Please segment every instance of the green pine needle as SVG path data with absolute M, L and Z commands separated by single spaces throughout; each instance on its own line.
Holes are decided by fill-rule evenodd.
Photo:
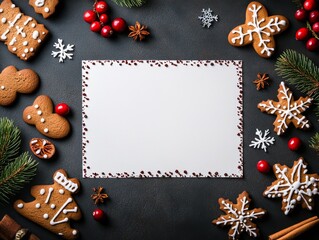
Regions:
M 317 133 L 311 138 L 309 142 L 309 146 L 313 149 L 318 153 L 319 153 L 319 132 Z
M 9 197 L 13 195 L 22 188 L 24 184 L 30 182 L 36 173 L 38 163 L 29 156 L 28 153 L 23 153 L 13 161 L 12 161 L 5 167 L 3 171 L 0 175 L 0 203 L 8 203 Z
M 20 130 L 16 127 L 14 126 L 13 121 L 10 120 L 6 118 L 0 118 L 0 172 L 2 171 L 6 163 L 7 163 L 13 160 L 18 154 L 21 142 L 20 137 Z
M 319 69 L 308 57 L 293 50 L 285 50 L 280 56 L 277 60 L 275 67 L 277 74 L 287 80 L 290 84 L 294 85 L 300 91 L 308 95 L 314 99 L 314 103 L 316 106 L 316 113 L 319 118 Z
M 146 0 L 111 0 L 114 2 L 118 5 L 122 6 L 123 7 L 129 7 L 127 8 L 135 7 L 139 7 L 146 3 Z

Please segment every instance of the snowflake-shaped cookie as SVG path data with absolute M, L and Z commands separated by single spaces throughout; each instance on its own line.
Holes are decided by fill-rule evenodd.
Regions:
M 257 129 L 256 130 L 256 134 L 258 137 L 259 138 L 255 137 L 255 139 L 250 142 L 252 143 L 248 146 L 251 147 L 257 148 L 259 149 L 263 149 L 266 153 L 267 151 L 267 147 L 274 144 L 276 138 L 268 136 L 269 134 L 269 129 L 265 130 L 264 133 L 261 130 Z
M 318 190 L 319 174 L 307 174 L 307 165 L 302 158 L 300 158 L 294 162 L 293 168 L 290 168 L 285 165 L 276 164 L 272 167 L 277 180 L 273 182 L 271 186 L 268 186 L 263 195 L 269 198 L 273 198 L 282 197 L 282 209 L 286 215 L 294 208 L 296 204 L 301 204 L 303 208 L 310 209 L 311 211 L 314 203 L 313 196 L 318 194 Z
M 313 98 L 307 97 L 301 97 L 295 101 L 291 91 L 285 85 L 282 81 L 278 90 L 277 98 L 280 101 L 276 102 L 272 100 L 263 101 L 258 104 L 258 108 L 263 112 L 270 114 L 277 115 L 277 117 L 273 125 L 275 126 L 274 131 L 279 135 L 283 134 L 291 122 L 297 128 L 302 129 L 306 129 L 310 128 L 309 121 L 302 114 L 306 109 L 310 107 Z
M 55 57 L 59 57 L 59 61 L 61 64 L 61 62 L 63 63 L 66 58 L 67 60 L 67 58 L 71 60 L 73 57 L 73 53 L 69 53 L 72 51 L 74 51 L 74 45 L 69 44 L 68 43 L 66 47 L 64 43 L 63 45 L 63 41 L 62 39 L 58 39 L 58 42 L 53 45 L 58 51 L 52 51 L 51 55 L 55 58 Z
M 202 15 L 197 18 L 200 20 L 201 20 L 202 26 L 205 27 L 210 28 L 210 27 L 214 21 L 218 22 L 218 15 L 214 15 L 213 16 L 212 11 L 209 7 L 206 11 L 206 9 L 202 9 Z
M 266 9 L 261 3 L 257 2 L 251 2 L 248 6 L 246 10 L 246 19 L 245 23 L 236 27 L 230 32 L 228 36 L 228 40 L 230 44 L 237 47 L 252 44 L 255 50 L 261 57 L 268 58 L 272 55 L 275 49 L 275 41 L 273 36 L 282 32 L 287 29 L 289 24 L 288 19 L 283 16 L 279 15 L 268 16 L 268 13 Z
M 221 226 L 226 226 L 226 225 L 231 227 L 228 234 L 230 240 L 235 240 L 239 238 L 240 234 L 244 231 L 248 233 L 252 237 L 257 237 L 259 232 L 259 231 L 255 223 L 251 222 L 255 219 L 261 218 L 267 211 L 261 208 L 255 208 L 249 211 L 249 207 L 251 200 L 248 193 L 245 191 L 238 196 L 236 205 L 228 199 L 220 198 L 218 200 L 221 210 L 226 213 L 226 215 L 222 215 L 211 223 Z

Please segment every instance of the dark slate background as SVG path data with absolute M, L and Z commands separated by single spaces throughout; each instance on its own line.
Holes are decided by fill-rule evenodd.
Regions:
M 316 199 L 317 208 L 312 212 L 299 208 L 286 217 L 281 210 L 281 199 L 272 200 L 263 197 L 262 192 L 275 179 L 273 174 L 263 175 L 256 170 L 256 163 L 261 159 L 267 159 L 271 164 L 278 163 L 292 165 L 293 161 L 302 155 L 309 164 L 309 172 L 319 172 L 318 155 L 308 147 L 307 141 L 319 128 L 312 108 L 306 115 L 313 124 L 313 130 L 306 132 L 291 127 L 285 136 L 278 137 L 272 132 L 276 139 L 275 145 L 269 148 L 269 153 L 247 147 L 255 135 L 255 129 L 273 129 L 274 116 L 261 113 L 256 106 L 261 100 L 276 99 L 278 85 L 283 80 L 274 73 L 274 64 L 276 59 L 285 48 L 292 48 L 304 53 L 319 65 L 318 54 L 306 51 L 303 43 L 294 40 L 295 31 L 303 25 L 292 18 L 296 9 L 291 0 L 260 1 L 266 5 L 270 14 L 283 14 L 292 22 L 290 28 L 276 38 L 277 48 L 276 54 L 270 59 L 261 59 L 251 47 L 235 48 L 229 45 L 227 41 L 228 32 L 234 27 L 244 22 L 246 7 L 250 1 L 216 0 L 149 0 L 145 7 L 134 9 L 122 8 L 109 1 L 112 17 L 122 16 L 131 25 L 137 20 L 149 26 L 152 35 L 143 43 L 136 42 L 122 34 L 108 40 L 103 38 L 89 30 L 89 25 L 82 20 L 83 12 L 92 6 L 94 0 L 74 0 L 62 1 L 53 17 L 46 20 L 34 12 L 27 0 L 21 1 L 14 1 L 24 13 L 33 17 L 48 28 L 51 34 L 39 53 L 31 62 L 23 62 L 9 52 L 4 44 L 0 44 L 0 70 L 12 64 L 20 69 L 31 68 L 37 72 L 41 79 L 41 86 L 33 95 L 20 95 L 12 107 L 0 107 L 0 115 L 13 119 L 22 132 L 23 150 L 28 151 L 28 141 L 33 137 L 41 137 L 34 127 L 25 124 L 22 120 L 22 111 L 26 106 L 31 104 L 37 95 L 44 94 L 49 95 L 55 103 L 67 102 L 73 110 L 68 117 L 73 130 L 68 138 L 54 141 L 58 151 L 55 158 L 47 161 L 39 160 L 38 174 L 32 183 L 24 188 L 13 200 L 20 198 L 31 201 L 30 186 L 36 184 L 51 184 L 54 171 L 60 168 L 67 170 L 70 176 L 79 178 L 83 188 L 75 198 L 83 212 L 83 219 L 72 225 L 81 231 L 81 239 L 85 240 L 92 239 L 162 239 L 227 239 L 227 230 L 212 225 L 211 221 L 221 215 L 217 201 L 219 197 L 225 197 L 235 201 L 239 193 L 247 189 L 253 199 L 252 207 L 262 207 L 268 210 L 268 216 L 258 222 L 262 239 L 267 239 L 268 235 L 314 215 L 318 213 L 319 206 L 318 197 Z M 81 146 L 81 61 L 90 59 L 243 59 L 244 68 L 244 179 L 82 179 Z M 94 221 L 91 215 L 95 207 L 90 198 L 92 187 L 103 186 L 111 198 L 102 207 L 108 215 L 108 221 L 104 224 Z M 22 225 L 30 229 L 42 239 L 57 239 L 58 237 L 21 216 L 9 205 L 0 209 L 0 218 L 6 213 L 10 215 Z M 75 44 L 74 59 L 61 64 L 50 56 L 54 42 L 61 37 L 65 43 Z M 209 29 L 203 29 L 197 18 L 201 13 L 202 8 L 211 8 L 221 19 Z M 269 73 L 273 83 L 266 90 L 257 92 L 253 82 L 258 72 Z M 288 139 L 294 136 L 301 138 L 305 145 L 299 152 L 292 152 L 287 147 Z M 298 239 L 318 239 L 319 229 L 314 229 Z M 295 97 L 301 96 L 301 92 L 295 91 Z M 101 161 L 103 161 L 103 149 L 100 150 Z M 250 239 L 245 233 L 242 239 Z

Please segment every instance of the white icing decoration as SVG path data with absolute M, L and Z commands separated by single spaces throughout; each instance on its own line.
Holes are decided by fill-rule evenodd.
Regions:
M 44 195 L 46 191 L 44 190 L 46 189 L 41 189 L 40 191 L 40 195 Z
M 34 206 L 38 209 L 42 206 L 40 205 L 42 204 L 38 203 Z
M 34 49 L 32 47 L 29 49 L 31 53 L 32 51 L 33 53 Z
M 49 203 L 52 193 L 54 189 L 51 187 L 50 186 L 49 191 L 47 197 L 45 201 L 46 204 Z
M 20 203 L 16 206 L 20 209 L 22 209 L 24 206 L 24 204 L 22 203 Z
M 73 230 L 72 233 L 74 236 L 77 235 L 77 230 Z
M 43 216 L 44 219 L 48 219 L 49 217 L 49 216 L 46 212 Z
M 24 52 L 27 53 L 30 51 L 26 48 L 25 50 L 24 48 Z
M 27 119 L 30 120 L 32 118 L 31 115 L 27 115 Z M 37 140 L 35 140 L 31 142 L 33 144 L 37 142 Z M 34 143 L 34 141 L 35 141 L 35 142 Z
M 1 13 L 3 13 L 3 9 L 1 7 L 0 12 Z
M 65 215 L 66 214 L 69 212 L 77 212 L 77 207 L 75 207 L 72 209 L 65 209 L 67 205 L 73 201 L 72 198 L 68 198 L 66 201 L 57 212 L 51 220 L 50 223 L 53 226 L 61 223 L 68 222 L 69 219 L 66 217 L 63 219 L 59 221 L 55 221 L 56 219 L 61 213 L 62 211 Z
M 275 49 L 267 46 L 270 41 L 270 37 L 276 33 L 281 32 L 281 26 L 286 26 L 286 20 L 281 20 L 279 21 L 278 17 L 269 17 L 267 23 L 265 24 L 266 18 L 258 19 L 258 13 L 264 6 L 260 4 L 257 8 L 256 4 L 253 4 L 251 8 L 248 8 L 248 11 L 252 12 L 252 21 L 248 22 L 247 25 L 253 27 L 249 29 L 245 34 L 242 27 L 239 27 L 238 30 L 233 30 L 232 33 L 239 35 L 231 39 L 232 43 L 236 43 L 238 40 L 240 45 L 243 45 L 245 36 L 249 36 L 249 41 L 253 41 L 253 35 L 257 35 L 259 43 L 257 47 L 261 47 L 261 54 L 267 53 L 265 54 L 269 57 Z
M 53 47 L 57 49 L 59 51 L 52 51 L 51 54 L 54 58 L 59 57 L 59 62 L 62 63 L 67 59 L 73 59 L 73 53 L 70 52 L 74 51 L 74 45 L 68 44 L 65 46 L 62 39 L 58 39 L 58 42 L 56 43 L 54 43 Z
M 38 109 L 39 107 L 39 105 L 37 103 L 34 107 L 34 108 Z
M 32 34 L 32 38 L 36 40 L 39 36 L 39 33 L 36 29 Z
M 20 56 L 25 57 L 27 55 L 24 53 Z
M 250 142 L 252 143 L 248 146 L 251 147 L 257 148 L 259 149 L 263 149 L 266 153 L 267 151 L 267 147 L 274 144 L 276 138 L 268 136 L 270 131 L 269 129 L 265 130 L 264 133 L 261 130 L 257 129 L 256 130 L 256 135 L 259 136 Z
M 47 7 L 43 10 L 47 13 L 51 12 L 49 11 L 51 10 Z
M 40 109 L 39 111 L 38 109 L 37 114 L 41 116 L 42 115 L 42 111 Z
M 38 155 L 41 153 L 41 149 L 38 149 L 36 152 L 37 156 Z
M 1 21 L 2 23 L 6 23 L 7 19 L 6 18 L 2 18 Z
M 16 37 L 13 37 L 9 44 L 9 46 L 15 45 L 13 44 L 16 43 Z
M 44 128 L 44 133 L 48 133 L 49 132 L 48 128 Z
M 55 209 L 56 207 L 56 205 L 55 204 L 51 204 L 50 207 L 51 209 Z
M 64 176 L 61 172 L 57 172 L 54 177 L 54 181 L 55 181 L 65 188 L 67 190 L 73 193 L 77 191 L 78 187 L 79 186 L 75 183 L 67 179 L 66 176 Z
M 64 194 L 64 190 L 63 189 L 59 189 L 59 192 L 62 196 Z
M 31 26 L 33 28 L 35 28 L 36 24 L 34 23 L 32 23 Z
M 277 176 L 277 180 L 282 180 L 271 186 L 263 193 L 268 196 L 273 194 L 275 198 L 276 197 L 281 197 L 285 198 L 283 202 L 285 203 L 284 207 L 285 211 L 284 212 L 286 216 L 290 211 L 290 210 L 294 208 L 297 201 L 292 198 L 297 198 L 298 201 L 305 206 L 310 210 L 312 209 L 310 202 L 313 200 L 310 200 L 313 195 L 317 195 L 318 193 L 317 189 L 312 185 L 316 182 L 319 182 L 319 178 L 310 177 L 307 174 L 304 181 L 302 181 L 302 170 L 307 167 L 304 163 L 302 158 L 299 158 L 297 162 L 298 163 L 294 163 L 291 174 L 287 175 L 288 168 L 280 169 L 280 165 L 275 163 L 274 167 L 275 167 L 274 171 Z
M 17 49 L 18 48 L 14 47 L 11 49 L 15 52 Z
M 45 121 L 44 117 L 43 119 L 42 117 L 40 121 L 42 122 L 40 123 L 42 123 L 46 122 Z
M 24 22 L 24 26 L 28 25 L 28 23 L 32 21 L 32 18 L 30 17 Z
M 7 38 L 7 35 L 10 31 L 11 28 L 15 26 L 16 22 L 21 18 L 22 14 L 20 13 L 18 13 L 15 17 L 13 21 L 8 21 L 8 27 L 5 32 L 1 35 L 1 39 L 4 40 L 8 39 Z
M 15 8 L 15 4 L 13 4 L 12 3 L 11 8 Z
M 40 7 L 44 6 L 45 2 L 45 0 L 36 0 L 35 2 L 35 6 Z
M 59 236 L 63 236 L 63 233 L 58 233 Z
M 280 119 L 279 124 L 276 131 L 278 135 L 283 134 L 288 127 L 287 120 L 292 119 L 296 121 L 299 128 L 309 128 L 309 122 L 306 118 L 305 116 L 298 117 L 297 115 L 303 112 L 308 108 L 309 108 L 311 103 L 313 99 L 309 98 L 304 102 L 302 100 L 299 105 L 295 100 L 293 107 L 291 109 L 290 104 L 293 100 L 293 96 L 292 93 L 289 93 L 289 88 L 286 88 L 284 82 L 281 82 L 282 91 L 281 89 L 280 92 L 283 96 L 282 95 L 282 100 L 286 101 L 288 107 L 284 106 L 281 108 L 275 107 L 273 101 L 269 100 L 267 104 L 263 104 L 261 103 L 259 104 L 260 106 L 265 108 L 265 110 L 271 114 L 275 114 L 278 110 L 278 112 L 282 111 L 280 115 L 282 119 Z
M 47 153 L 46 155 L 45 153 L 43 156 L 44 159 L 47 159 L 48 157 Z
M 22 27 L 16 26 L 17 34 L 18 36 L 20 33 L 23 38 L 26 38 L 26 34 L 27 33 L 23 32 L 24 27 Z
M 23 44 L 25 46 L 29 45 L 28 44 L 28 41 L 24 41 Z
M 1 86 L 1 89 L 4 90 L 5 90 L 5 86 Z

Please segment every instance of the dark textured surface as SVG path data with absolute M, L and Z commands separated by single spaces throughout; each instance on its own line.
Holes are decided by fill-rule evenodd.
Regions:
M 136 20 L 149 26 L 152 34 L 148 41 L 138 44 L 122 34 L 109 41 L 91 32 L 88 25 L 82 19 L 83 12 L 91 7 L 93 0 L 62 0 L 54 17 L 45 20 L 34 12 L 28 1 L 14 1 L 25 13 L 36 18 L 40 23 L 44 23 L 51 32 L 50 37 L 34 60 L 26 63 L 9 53 L 4 45 L 0 44 L 0 69 L 12 64 L 19 68 L 32 68 L 41 76 L 41 87 L 34 95 L 20 95 L 15 104 L 7 108 L 0 107 L 0 115 L 13 119 L 22 131 L 23 143 L 23 150 L 28 150 L 28 141 L 33 137 L 41 137 L 34 127 L 29 126 L 22 121 L 22 111 L 26 106 L 31 104 L 37 95 L 44 94 L 50 95 L 54 102 L 67 102 L 73 110 L 69 117 L 72 127 L 72 133 L 67 139 L 54 141 L 58 151 L 55 159 L 47 161 L 39 160 L 38 174 L 31 185 L 25 187 L 15 199 L 31 200 L 30 186 L 36 184 L 51 184 L 54 171 L 60 167 L 68 171 L 70 176 L 79 178 L 82 184 L 82 191 L 75 197 L 83 212 L 83 219 L 73 225 L 81 231 L 81 239 L 202 239 L 227 239 L 227 230 L 212 225 L 210 221 L 222 214 L 217 201 L 220 196 L 235 201 L 238 194 L 245 190 L 249 192 L 253 200 L 253 206 L 268 209 L 268 216 L 258 222 L 262 239 L 266 239 L 269 234 L 319 213 L 319 202 L 317 197 L 315 210 L 310 212 L 299 207 L 287 217 L 281 212 L 281 199 L 272 200 L 263 197 L 262 192 L 275 179 L 273 174 L 265 175 L 259 173 L 255 167 L 258 160 L 266 159 L 272 164 L 279 162 L 290 166 L 301 155 L 309 164 L 310 172 L 319 172 L 318 156 L 307 146 L 307 142 L 314 132 L 319 130 L 316 118 L 312 109 L 306 114 L 314 126 L 311 131 L 305 132 L 292 128 L 282 137 L 276 137 L 276 144 L 270 148 L 268 153 L 247 147 L 254 137 L 256 128 L 273 129 L 274 116 L 261 113 L 256 106 L 261 100 L 276 99 L 277 91 L 281 79 L 274 72 L 275 59 L 285 48 L 292 48 L 304 53 L 319 64 L 317 53 L 307 52 L 303 44 L 294 40 L 294 33 L 302 24 L 293 19 L 295 7 L 291 1 L 280 0 L 274 1 L 262 1 L 267 7 L 270 14 L 284 14 L 292 23 L 287 31 L 276 37 L 277 51 L 273 58 L 267 60 L 259 57 L 250 46 L 243 48 L 234 48 L 227 43 L 228 32 L 234 27 L 244 22 L 245 10 L 249 1 L 167 0 L 149 0 L 147 5 L 138 9 L 130 9 L 122 8 L 110 2 L 112 17 L 121 16 L 133 25 Z M 82 59 L 241 59 L 244 64 L 244 179 L 82 179 L 81 158 L 81 63 Z M 108 220 L 104 225 L 94 221 L 91 214 L 95 207 L 90 198 L 92 186 L 104 186 L 111 199 L 102 207 L 108 215 Z M 52 45 L 60 37 L 67 43 L 75 44 L 74 60 L 59 64 L 57 59 L 51 57 Z M 25 219 L 15 212 L 11 206 L 0 208 L 0 217 L 7 212 L 22 225 L 30 229 L 42 239 L 58 239 L 55 235 Z M 211 29 L 203 29 L 197 19 L 202 9 L 210 7 L 221 19 Z M 264 91 L 257 92 L 252 82 L 258 72 L 268 72 L 272 80 L 271 86 Z M 299 136 L 306 145 L 298 152 L 292 152 L 286 147 L 288 139 L 293 136 Z M 318 239 L 319 230 L 314 229 L 298 239 Z M 242 239 L 250 239 L 244 233 Z M 300 96 L 300 92 L 295 91 L 295 96 Z M 101 149 L 101 160 L 103 160 L 103 149 Z

